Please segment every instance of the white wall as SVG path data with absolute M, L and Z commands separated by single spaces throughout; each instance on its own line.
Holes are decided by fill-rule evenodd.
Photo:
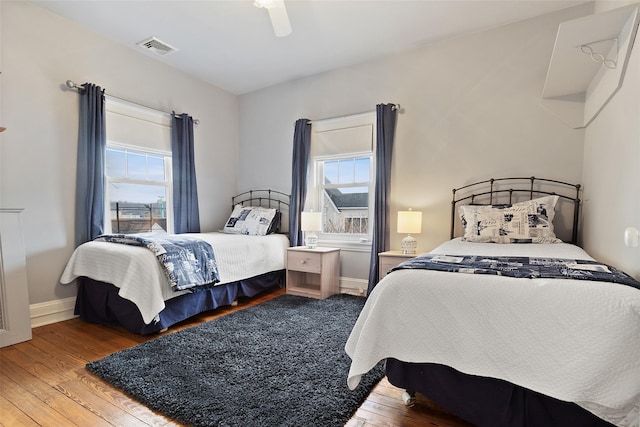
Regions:
M 537 176 L 579 183 L 582 175 L 583 130 L 571 130 L 541 106 L 540 99 L 559 23 L 591 13 L 594 5 L 590 4 L 476 34 L 431 44 L 416 50 L 360 65 L 333 71 L 240 96 L 240 165 L 238 181 L 239 188 L 249 188 L 261 182 L 274 182 L 285 188 L 290 187 L 291 151 L 294 121 L 299 118 L 322 119 L 374 110 L 377 103 L 400 103 L 403 111 L 398 117 L 393 163 L 391 198 L 392 230 L 396 227 L 395 212 L 408 207 L 423 211 L 423 233 L 418 236 L 418 251 L 428 251 L 449 237 L 451 189 L 481 179 L 504 176 Z M 368 254 L 343 253 L 341 276 L 364 278 L 368 275 Z M 392 231 L 391 249 L 399 249 L 402 236 Z
M 640 44 L 637 37 L 622 86 L 596 119 L 587 128 L 585 134 L 584 162 L 582 179 L 584 186 L 583 247 L 596 258 L 622 269 L 636 278 L 640 277 L 640 250 L 636 248 L 625 248 L 623 241 L 624 229 L 630 225 L 640 229 L 640 50 Z M 627 3 L 616 1 L 606 1 L 596 4 L 596 11 L 605 11 L 614 7 L 622 7 Z
M 2 111 L 3 125 L 9 129 L 2 134 L 0 162 L 0 207 L 25 208 L 23 215 L 30 299 L 31 305 L 75 296 L 76 287 L 57 283 L 62 271 L 73 250 L 75 187 L 75 170 L 78 122 L 78 94 L 65 89 L 64 84 L 68 78 L 78 83 L 91 82 L 105 88 L 108 94 L 167 111 L 186 112 L 201 121 L 195 130 L 196 166 L 200 199 L 201 224 L 204 231 L 220 229 L 230 212 L 231 196 L 235 193 L 238 160 L 237 97 L 164 65 L 129 48 L 109 41 L 77 25 L 32 4 L 16 1 L 1 1 Z
M 187 112 L 202 121 L 196 129 L 196 157 L 203 230 L 219 229 L 229 213 L 230 196 L 237 190 L 268 186 L 286 192 L 290 191 L 291 151 L 294 121 L 299 118 L 321 119 L 374 110 L 376 104 L 387 101 L 401 104 L 393 163 L 391 212 L 410 207 L 424 211 L 424 231 L 419 237 L 419 250 L 428 250 L 448 238 L 451 188 L 483 178 L 516 174 L 545 176 L 584 184 L 583 243 L 589 252 L 638 276 L 637 250 L 623 248 L 621 236 L 626 225 L 640 227 L 637 176 L 639 124 L 640 54 L 634 49 L 623 88 L 586 131 L 570 129 L 539 105 L 540 97 L 558 23 L 593 12 L 587 5 L 465 37 L 435 43 L 404 54 L 303 79 L 244 95 L 239 98 L 163 65 L 127 47 L 112 43 L 77 25 L 28 3 L 2 0 L 0 4 L 2 84 L 1 124 L 9 129 L 0 135 L 0 206 L 23 208 L 30 300 L 32 304 L 75 296 L 75 287 L 59 285 L 58 278 L 73 249 L 74 193 L 77 128 L 77 94 L 64 89 L 64 81 L 93 82 L 107 88 L 107 93 L 167 111 Z M 368 254 L 344 253 L 342 276 L 365 279 L 368 272 Z M 392 249 L 398 249 L 402 236 L 392 233 Z

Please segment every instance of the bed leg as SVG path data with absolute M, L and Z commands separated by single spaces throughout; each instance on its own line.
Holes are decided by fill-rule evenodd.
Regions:
M 238 305 L 238 300 L 236 299 L 235 298 L 231 304 L 232 307 L 234 307 Z
M 402 395 L 402 399 L 404 404 L 408 407 L 412 407 L 416 404 L 415 392 L 405 391 L 404 391 Z

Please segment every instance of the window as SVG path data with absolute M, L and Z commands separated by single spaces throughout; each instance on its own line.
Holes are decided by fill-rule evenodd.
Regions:
M 375 113 L 328 120 L 313 124 L 311 142 L 312 158 L 310 166 L 313 179 L 310 179 L 305 209 L 323 212 L 323 228 L 319 235 L 319 240 L 324 243 L 344 247 L 352 244 L 370 246 L 372 233 L 370 225 L 373 217 L 374 175 L 374 154 Z
M 171 210 L 167 208 L 171 203 L 171 153 L 166 153 L 143 151 L 135 148 L 118 145 L 112 143 L 107 145 L 106 155 L 107 197 L 111 232 L 124 234 L 153 231 L 164 231 L 171 232 L 173 223 L 169 221 Z
M 153 231 L 173 232 L 172 185 L 170 139 L 170 121 L 166 114 L 107 97 L 106 108 L 107 145 L 106 152 L 105 232 L 126 234 Z
M 320 181 L 321 203 L 323 215 L 323 232 L 329 234 L 353 234 L 368 235 L 370 169 L 371 165 L 371 156 L 342 158 L 331 160 L 317 160 L 320 173 Z

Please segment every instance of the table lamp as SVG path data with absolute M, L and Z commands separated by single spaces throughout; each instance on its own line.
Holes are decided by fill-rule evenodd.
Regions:
M 397 233 L 407 233 L 406 237 L 402 239 L 401 245 L 403 254 L 408 255 L 416 255 L 417 241 L 411 234 L 417 234 L 421 233 L 422 217 L 422 212 L 409 210 L 405 211 L 398 211 Z
M 301 212 L 301 228 L 305 235 L 305 240 L 307 248 L 311 249 L 315 249 L 317 247 L 317 243 L 318 237 L 316 233 L 322 230 L 322 213 L 310 211 L 311 212 Z

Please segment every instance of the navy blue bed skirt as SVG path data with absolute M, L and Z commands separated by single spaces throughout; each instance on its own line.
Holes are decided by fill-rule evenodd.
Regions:
M 409 392 L 418 392 L 449 412 L 479 427 L 521 427 L 525 426 L 538 427 L 613 427 L 613 424 L 606 422 L 574 403 L 562 401 L 513 384 L 499 379 L 469 375 L 444 365 L 425 363 L 405 363 L 391 358 L 386 360 L 386 374 L 390 383 Z
M 139 311 L 134 303 L 119 296 L 117 287 L 111 284 L 97 281 L 84 277 L 78 279 L 78 291 L 74 313 L 86 321 L 108 325 L 119 325 L 134 333 L 141 334 L 149 334 L 158 332 L 202 312 L 224 306 L 230 305 L 239 297 L 252 297 L 262 292 L 279 286 L 284 283 L 284 270 L 265 274 L 237 282 L 216 286 L 197 292 L 182 295 L 165 301 L 165 307 L 159 316 L 159 322 L 145 324 Z

